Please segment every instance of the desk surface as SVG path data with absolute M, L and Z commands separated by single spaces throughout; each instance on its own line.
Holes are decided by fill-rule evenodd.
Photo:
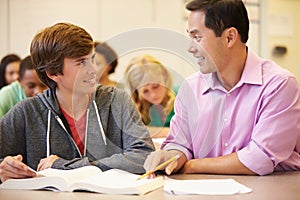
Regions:
M 266 176 L 240 176 L 218 175 L 195 174 L 191 175 L 173 175 L 172 178 L 179 179 L 211 179 L 232 178 L 244 185 L 251 188 L 253 191 L 247 194 L 242 194 L 223 196 L 192 195 L 175 196 L 165 193 L 162 188 L 158 189 L 143 196 L 123 195 L 107 195 L 84 192 L 59 192 L 59 193 L 48 191 L 31 191 L 9 190 L 0 190 L 0 200 L 13 200 L 15 199 L 30 200 L 80 200 L 84 199 L 95 200 L 106 199 L 104 200 L 123 199 L 128 199 L 161 200 L 176 199 L 180 200 L 185 199 L 190 200 L 197 199 L 218 199 L 222 198 L 222 200 L 233 199 L 253 199 L 257 200 L 280 199 L 284 199 L 293 200 L 300 199 L 300 171 L 295 172 L 276 173 Z

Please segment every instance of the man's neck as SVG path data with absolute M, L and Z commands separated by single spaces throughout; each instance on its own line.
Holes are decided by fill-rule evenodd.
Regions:
M 243 51 L 239 50 L 239 52 L 233 53 L 235 54 L 231 60 L 230 61 L 222 70 L 217 72 L 217 78 L 218 78 L 220 82 L 227 91 L 230 91 L 240 80 L 242 76 L 244 69 L 247 57 L 247 50 Z

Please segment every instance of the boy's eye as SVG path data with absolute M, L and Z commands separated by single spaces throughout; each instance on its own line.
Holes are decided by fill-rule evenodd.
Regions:
M 28 84 L 28 88 L 31 89 L 35 88 L 35 84 Z
M 95 54 L 93 54 L 91 58 L 92 63 L 96 64 L 95 63 Z

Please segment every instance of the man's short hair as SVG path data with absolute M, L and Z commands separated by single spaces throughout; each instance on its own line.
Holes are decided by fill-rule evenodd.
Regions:
M 232 27 L 236 28 L 240 36 L 243 43 L 245 43 L 248 41 L 249 33 L 249 20 L 247 11 L 244 4 L 242 0 L 191 0 L 186 6 L 187 10 L 192 11 L 203 11 L 205 14 L 205 26 L 210 29 L 212 29 L 217 37 L 221 36 L 221 35 L 225 29 Z

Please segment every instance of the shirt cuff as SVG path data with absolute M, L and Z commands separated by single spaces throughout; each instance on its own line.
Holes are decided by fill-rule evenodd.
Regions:
M 185 155 L 188 161 L 189 160 L 193 158 L 193 157 L 192 153 L 187 149 L 186 148 L 179 145 L 168 143 L 166 145 L 161 148 L 164 150 L 177 150 L 185 154 Z
M 270 157 L 267 156 L 265 152 L 261 149 L 252 141 L 253 142 L 250 142 L 248 146 L 244 148 L 237 152 L 239 160 L 249 169 L 259 175 L 264 175 L 272 173 L 274 170 L 274 165 Z

